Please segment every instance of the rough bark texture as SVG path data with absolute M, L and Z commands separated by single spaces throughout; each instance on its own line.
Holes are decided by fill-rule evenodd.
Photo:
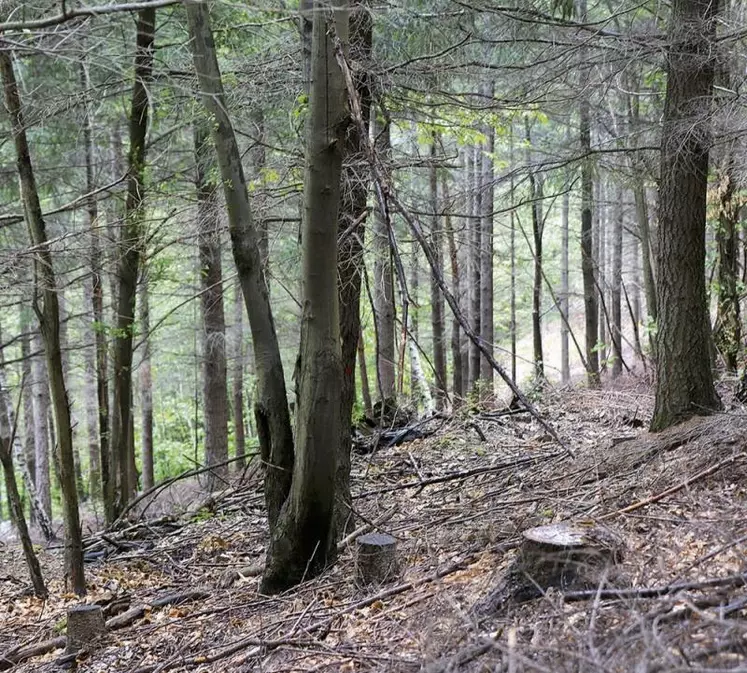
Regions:
M 661 148 L 660 213 L 657 247 L 657 301 L 659 313 L 657 340 L 657 378 L 655 408 L 651 426 L 654 431 L 663 429 L 693 415 L 720 408 L 720 402 L 713 385 L 710 351 L 710 327 L 707 308 L 705 280 L 705 231 L 710 137 L 709 118 L 714 76 L 714 27 L 717 5 L 711 0 L 674 0 L 669 25 L 668 74 Z
M 481 227 L 482 205 L 482 154 L 480 146 L 475 146 L 472 151 L 472 206 L 470 210 L 469 285 L 470 325 L 475 334 L 482 335 L 481 327 Z M 468 392 L 472 391 L 478 383 L 480 376 L 480 348 L 473 342 L 469 342 L 469 373 Z
M 140 301 L 139 309 L 140 317 L 141 347 L 140 363 L 138 369 L 140 389 L 141 415 L 141 442 L 142 486 L 143 490 L 149 490 L 154 484 L 154 447 L 153 394 L 151 356 L 150 318 L 150 304 L 149 299 L 150 287 L 148 266 L 144 263 L 142 267 L 141 279 L 139 287 Z
M 334 554 L 334 534 L 335 482 L 342 381 L 337 273 L 337 238 L 343 151 L 349 116 L 345 104 L 345 89 L 341 70 L 335 58 L 335 42 L 346 46 L 348 37 L 348 14 L 343 2 L 330 10 L 317 9 L 313 17 L 311 83 L 307 136 L 302 245 L 303 307 L 300 348 L 296 374 L 297 379 L 296 453 L 291 490 L 272 532 L 261 588 L 263 592 L 278 592 L 321 572 Z
M 395 363 L 396 359 L 395 351 L 394 302 L 393 274 L 386 215 L 377 207 L 375 213 L 373 235 L 373 245 L 375 257 L 374 266 L 374 301 L 377 343 L 376 353 L 377 381 L 379 398 L 383 403 L 395 400 L 396 392 Z M 375 126 L 376 141 L 378 152 L 384 159 L 388 159 L 391 151 L 388 123 L 382 122 L 377 118 Z
M 75 594 L 83 595 L 86 591 L 82 555 L 82 543 L 76 486 L 72 426 L 60 345 L 60 320 L 56 277 L 36 185 L 25 129 L 25 125 L 10 52 L 0 52 L 0 74 L 4 88 L 5 105 L 9 113 L 17 160 L 17 165 L 25 216 L 32 245 L 36 247 L 35 264 L 35 280 L 40 304 L 36 305 L 48 368 L 50 388 L 58 439 L 58 463 L 65 530 L 65 564 L 66 578 Z
M 257 397 L 254 408 L 261 453 L 266 468 L 265 483 L 265 496 L 270 527 L 274 529 L 281 508 L 290 490 L 294 458 L 294 449 L 283 369 L 266 282 L 262 267 L 258 233 L 253 222 L 241 157 L 226 105 L 207 6 L 200 2 L 185 2 L 189 25 L 192 53 L 204 105 L 212 118 L 211 133 L 216 149 L 225 198 L 233 252 L 251 329 L 257 380 Z
M 132 383 L 133 337 L 137 284 L 143 240 L 143 213 L 146 142 L 148 123 L 148 92 L 153 76 L 155 21 L 155 8 L 145 8 L 138 13 L 134 75 L 129 124 L 129 145 L 125 210 L 125 219 L 119 249 L 116 337 L 114 349 L 114 395 L 112 424 L 111 459 L 114 493 L 105 497 L 113 499 L 115 516 L 120 513 L 136 490 L 136 476 L 133 472 L 134 458 L 132 454 L 133 438 L 129 435 L 132 424 Z
M 352 446 L 351 427 L 353 407 L 356 397 L 355 377 L 356 361 L 361 335 L 360 306 L 363 260 L 363 248 L 369 186 L 369 172 L 359 127 L 351 123 L 345 138 L 341 201 L 338 222 L 338 236 L 340 240 L 337 263 L 338 270 L 339 322 L 343 374 L 339 424 L 340 432 L 337 457 L 335 518 L 336 534 L 341 537 L 352 531 L 355 522 L 350 507 L 350 454 Z M 355 87 L 364 123 L 367 129 L 370 122 L 371 100 L 369 73 L 372 43 L 372 18 L 366 3 L 358 2 L 350 12 L 350 60 L 357 64 Z
M 209 127 L 206 119 L 197 121 L 194 131 L 196 170 L 198 237 L 200 272 L 200 302 L 203 332 L 203 407 L 205 464 L 209 466 L 225 462 L 228 457 L 228 413 L 225 317 L 223 301 L 220 227 L 218 215 L 217 186 L 214 180 L 216 164 L 214 150 L 209 139 Z M 217 480 L 226 476 L 228 466 L 221 466 L 206 474 L 206 486 L 210 491 L 218 484 Z
M 49 422 L 50 410 L 49 383 L 44 353 L 44 345 L 40 332 L 35 332 L 32 341 L 32 349 L 37 354 L 33 356 L 33 375 L 32 384 L 34 408 L 35 469 L 34 481 L 40 501 L 46 516 L 51 518 L 50 442 L 50 434 Z
M 444 311 L 444 300 L 434 274 L 431 274 L 430 291 L 432 339 L 433 347 L 433 364 L 435 379 L 436 407 L 442 409 L 446 399 L 446 390 L 447 384 L 446 367 Z M 438 193 L 438 179 L 436 164 L 438 137 L 434 130 L 431 137 L 430 157 L 431 161 L 429 170 L 430 206 L 433 214 L 431 221 L 431 242 L 439 267 L 439 274 L 443 275 L 443 257 L 439 194 Z

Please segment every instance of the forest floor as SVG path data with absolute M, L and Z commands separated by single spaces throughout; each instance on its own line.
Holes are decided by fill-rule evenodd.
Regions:
M 278 597 L 259 596 L 257 589 L 266 540 L 259 476 L 236 484 L 215 500 L 213 509 L 176 523 L 160 518 L 90 541 L 89 557 L 107 548 L 109 557 L 86 565 L 90 591 L 85 600 L 106 606 L 109 632 L 78 661 L 78 670 L 153 673 L 163 671 L 414 671 L 601 672 L 747 671 L 747 413 L 739 406 L 652 437 L 645 429 L 654 399 L 644 384 L 629 383 L 613 390 L 572 389 L 546 392 L 537 406 L 575 455 L 571 457 L 526 413 L 509 414 L 500 409 L 431 420 L 432 436 L 353 458 L 354 506 L 364 520 L 397 538 L 401 575 L 395 582 L 371 588 L 357 587 L 352 543 L 342 545 L 337 563 L 320 577 Z M 620 569 L 630 591 L 614 598 L 599 592 L 576 602 L 553 588 L 536 600 L 504 606 L 498 613 L 478 614 L 473 608 L 498 585 L 526 528 L 553 522 L 594 520 L 616 530 L 626 543 Z M 0 546 L 0 670 L 27 648 L 50 649 L 11 667 L 18 671 L 58 671 L 66 609 L 78 601 L 61 586 L 59 550 L 42 551 L 41 558 L 52 596 L 45 602 L 22 594 L 27 580 L 19 551 L 13 545 Z

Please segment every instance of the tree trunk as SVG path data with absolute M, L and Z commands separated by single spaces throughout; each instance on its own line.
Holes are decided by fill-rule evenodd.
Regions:
M 472 150 L 472 207 L 470 211 L 470 273 L 469 293 L 471 326 L 476 335 L 482 335 L 481 322 L 481 231 L 482 209 L 482 155 L 481 148 L 478 144 Z M 469 379 L 468 392 L 473 390 L 477 386 L 480 376 L 480 349 L 474 342 L 469 343 Z
M 114 358 L 114 397 L 112 427 L 112 471 L 116 478 L 115 498 L 115 515 L 122 511 L 137 488 L 132 471 L 134 456 L 131 451 L 132 439 L 130 432 L 133 423 L 132 410 L 132 384 L 133 336 L 138 276 L 143 246 L 144 188 L 146 141 L 148 122 L 148 92 L 153 75 L 155 20 L 155 8 L 144 8 L 138 13 L 134 80 L 129 123 L 129 146 L 125 214 L 125 221 L 119 247 L 117 315 L 117 325 Z
M 235 456 L 243 458 L 235 464 L 237 470 L 242 469 L 245 463 L 246 451 L 246 439 L 244 409 L 244 367 L 245 359 L 244 354 L 243 319 L 244 307 L 242 302 L 241 287 L 238 282 L 234 289 L 232 341 L 233 342 L 232 365 L 231 369 L 232 387 L 231 399 L 234 430 Z
M 661 430 L 695 414 L 706 413 L 721 406 L 713 384 L 710 351 L 710 328 L 706 298 L 705 273 L 705 235 L 710 135 L 710 118 L 716 52 L 713 43 L 718 6 L 710 0 L 674 0 L 669 25 L 668 76 L 663 121 L 657 252 L 657 305 L 659 312 L 657 339 L 657 378 L 655 407 L 651 425 L 653 431 Z
M 322 571 L 334 553 L 333 519 L 335 502 L 335 481 L 342 381 L 337 274 L 337 240 L 343 153 L 349 115 L 345 102 L 345 88 L 341 70 L 335 60 L 335 40 L 345 47 L 348 42 L 348 15 L 345 4 L 338 4 L 331 10 L 316 9 L 313 17 L 311 83 L 307 137 L 302 247 L 303 293 L 304 311 L 301 328 L 301 343 L 296 371 L 297 391 L 296 437 L 297 451 L 291 490 L 272 534 L 261 588 L 262 592 L 278 592 Z
M 20 312 L 20 319 L 19 323 L 21 342 L 22 374 L 24 383 L 23 394 L 23 420 L 25 429 L 24 436 L 24 447 L 25 463 L 32 483 L 35 483 L 36 457 L 35 431 L 36 423 L 34 409 L 33 382 L 33 360 L 31 352 L 31 328 L 30 311 L 27 306 L 22 306 Z M 33 514 L 32 510 L 31 517 L 33 523 Z
M 281 508 L 289 493 L 294 462 L 294 449 L 283 369 L 266 282 L 262 267 L 259 236 L 253 221 L 239 149 L 227 110 L 207 6 L 201 2 L 186 1 L 186 6 L 195 68 L 205 108 L 212 119 L 211 133 L 216 150 L 224 192 L 233 252 L 251 329 L 257 379 L 257 398 L 254 407 L 262 459 L 266 467 L 265 494 L 270 530 L 275 528 Z
M 203 404 L 205 464 L 209 466 L 224 462 L 228 459 L 227 434 L 228 411 L 227 386 L 227 371 L 225 345 L 225 321 L 223 301 L 220 229 L 218 216 L 217 187 L 213 177 L 215 173 L 215 154 L 209 140 L 209 129 L 206 119 L 200 119 L 194 127 L 194 139 L 196 166 L 198 237 L 200 268 L 200 299 L 203 333 Z M 207 473 L 206 486 L 211 491 L 227 474 L 227 466 L 221 466 Z
M 85 595 L 86 589 L 83 568 L 82 543 L 76 486 L 72 427 L 60 345 L 60 319 L 56 277 L 35 181 L 27 140 L 23 115 L 10 53 L 0 51 L 0 73 L 4 86 L 5 104 L 10 116 L 12 132 L 14 139 L 24 212 L 32 245 L 36 248 L 35 265 L 35 283 L 41 306 L 36 305 L 47 361 L 54 414 L 57 427 L 59 476 L 61 489 L 65 530 L 65 573 L 71 589 L 78 595 Z
M 493 271 L 494 245 L 493 241 L 494 231 L 494 178 L 493 155 L 495 147 L 495 130 L 492 124 L 486 127 L 484 131 L 487 139 L 482 158 L 482 189 L 481 214 L 481 244 L 480 257 L 481 261 L 480 278 L 481 283 L 480 288 L 481 335 L 484 343 L 492 355 L 494 351 L 494 286 Z M 494 391 L 494 371 L 488 358 L 483 355 L 481 359 L 480 376 L 483 388 L 482 393 L 490 399 Z M 486 88 L 486 96 L 492 100 L 494 93 L 494 85 L 492 81 Z
M 514 172 L 511 170 L 509 191 L 510 207 L 510 236 L 509 245 L 510 267 L 510 318 L 509 327 L 511 347 L 511 380 L 516 382 L 517 376 L 517 332 L 516 309 L 516 278 L 517 274 L 516 263 L 516 239 L 515 204 L 515 183 Z M 509 143 L 509 165 L 514 166 L 514 136 L 513 125 L 511 123 Z
M 34 480 L 40 501 L 46 516 L 51 519 L 52 514 L 51 505 L 50 450 L 50 436 L 49 419 L 50 413 L 49 382 L 45 360 L 43 340 L 40 333 L 36 332 L 33 336 L 32 343 L 32 350 L 37 354 L 33 356 L 33 384 L 35 456 L 35 475 Z
M 444 217 L 445 231 L 447 238 L 450 262 L 452 291 L 457 300 L 461 302 L 462 294 L 460 271 L 460 263 L 451 216 L 451 203 L 448 186 L 448 180 L 445 176 L 442 181 L 442 190 L 444 206 Z M 452 384 L 455 406 L 458 398 L 462 398 L 464 394 L 463 363 L 460 325 L 456 317 L 452 317 L 451 326 L 452 380 Z
M 358 346 L 358 365 L 360 374 L 362 399 L 364 412 L 367 416 L 371 416 L 373 410 L 373 406 L 370 388 L 365 352 L 365 344 L 362 332 L 361 334 Z
M 530 122 L 525 117 L 526 158 L 529 184 L 529 198 L 532 218 L 533 264 L 532 311 L 533 345 L 534 375 L 535 381 L 539 383 L 545 379 L 541 318 L 541 304 L 543 276 L 543 234 L 544 222 L 542 210 L 543 190 L 542 177 L 536 174 L 532 165 Z
M 570 196 L 567 188 L 562 197 L 561 214 L 561 286 L 560 309 L 562 315 L 560 328 L 561 344 L 561 382 L 567 385 L 570 381 L 569 342 L 569 322 L 570 318 L 569 309 L 569 230 Z
M 358 124 L 350 123 L 345 139 L 344 153 L 345 161 L 342 176 L 342 196 L 338 225 L 338 261 L 339 325 L 343 374 L 341 396 L 336 481 L 335 525 L 336 535 L 343 536 L 352 531 L 355 522 L 350 507 L 350 454 L 352 446 L 351 429 L 353 407 L 356 397 L 355 374 L 358 346 L 361 340 L 360 301 L 362 278 L 363 252 L 369 183 L 369 172 L 364 152 L 364 144 L 368 138 L 361 138 Z M 350 14 L 350 58 L 360 66 L 356 71 L 355 88 L 365 129 L 370 125 L 371 96 L 368 76 L 372 45 L 372 19 L 367 3 L 356 2 Z
M 444 313 L 444 300 L 434 274 L 431 274 L 430 288 L 431 322 L 433 349 L 433 363 L 435 379 L 436 405 L 438 409 L 443 409 L 447 392 Z M 431 137 L 429 176 L 430 200 L 430 208 L 433 214 L 431 224 L 431 242 L 439 267 L 439 274 L 443 275 L 443 256 L 442 235 L 439 216 L 440 208 L 438 192 L 438 178 L 436 164 L 438 136 L 434 130 Z
M 600 179 L 595 185 L 596 196 L 595 203 L 594 248 L 595 272 L 595 282 L 599 298 L 598 337 L 598 346 L 600 358 L 600 370 L 606 373 L 608 362 L 607 327 L 608 322 L 606 292 L 608 287 L 606 262 L 607 246 L 607 235 L 608 213 L 606 186 Z
M 622 186 L 618 185 L 615 191 L 615 197 L 614 216 L 612 234 L 612 258 L 611 281 L 611 334 L 613 354 L 612 373 L 613 378 L 619 377 L 622 372 L 622 297 L 621 293 L 622 283 L 622 253 L 624 214 L 623 206 L 624 192 Z
M 152 373 L 151 358 L 150 313 L 149 303 L 150 285 L 149 270 L 147 265 L 143 262 L 139 287 L 140 301 L 139 311 L 142 353 L 138 370 L 140 381 L 141 421 L 141 452 L 142 474 L 142 487 L 145 492 L 155 484 L 154 469 L 153 407 Z
M 393 272 L 386 214 L 378 206 L 375 211 L 373 234 L 374 262 L 374 303 L 377 341 L 376 348 L 376 363 L 379 400 L 386 404 L 395 400 L 396 394 L 395 360 L 396 362 L 395 345 Z M 375 125 L 376 142 L 379 155 L 387 161 L 390 157 L 391 149 L 388 122 L 380 122 L 377 117 Z

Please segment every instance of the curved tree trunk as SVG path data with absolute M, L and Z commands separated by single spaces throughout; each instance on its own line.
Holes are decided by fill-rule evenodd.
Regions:
M 669 28 L 668 74 L 661 148 L 660 209 L 657 249 L 657 302 L 659 313 L 657 340 L 657 378 L 655 407 L 651 425 L 653 431 L 661 430 L 693 415 L 720 408 L 720 401 L 715 391 L 711 369 L 710 342 L 711 337 L 705 287 L 705 237 L 710 135 L 710 115 L 716 51 L 713 44 L 718 3 L 711 0 L 674 0 Z

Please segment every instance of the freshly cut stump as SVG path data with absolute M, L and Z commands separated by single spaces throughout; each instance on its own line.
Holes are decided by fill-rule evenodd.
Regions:
M 102 635 L 106 632 L 106 625 L 101 607 L 93 605 L 80 605 L 69 609 L 67 617 L 67 642 L 66 653 L 73 653 L 90 646 Z
M 562 522 L 529 529 L 523 532 L 523 541 L 516 559 L 509 567 L 500 585 L 475 606 L 475 610 L 484 614 L 497 612 L 510 603 L 521 603 L 538 597 L 551 587 L 564 591 L 574 591 L 594 589 L 600 586 L 618 586 L 626 583 L 616 567 L 621 562 L 624 546 L 621 537 L 611 529 L 595 523 L 582 523 Z
M 382 533 L 367 533 L 356 538 L 357 551 L 356 558 L 356 581 L 362 585 L 379 584 L 395 580 L 399 575 L 399 568 L 396 555 L 396 539 L 390 535 Z

